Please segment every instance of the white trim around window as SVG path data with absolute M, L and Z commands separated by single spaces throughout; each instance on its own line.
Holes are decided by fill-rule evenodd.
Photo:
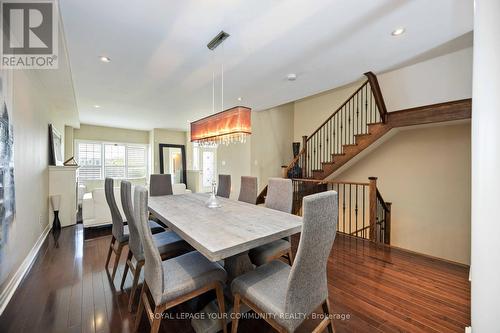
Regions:
M 119 179 L 147 179 L 149 175 L 150 149 L 149 144 L 142 144 L 89 140 L 82 140 L 78 139 L 74 141 L 74 151 L 75 159 L 79 165 L 79 181 L 94 180 L 102 180 L 107 177 Z

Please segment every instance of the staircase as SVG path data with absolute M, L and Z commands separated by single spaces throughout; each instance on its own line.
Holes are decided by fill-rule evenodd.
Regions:
M 376 76 L 371 72 L 365 73 L 367 80 L 313 133 L 308 137 L 303 135 L 302 150 L 286 168 L 283 173 L 290 178 L 322 180 L 326 178 L 390 130 L 391 126 L 386 123 L 387 117 L 387 111 Z
M 309 136 L 303 136 L 302 149 L 299 153 L 283 171 L 283 177 L 295 179 L 308 179 L 325 180 L 349 161 L 394 128 L 467 119 L 471 118 L 471 99 L 460 100 L 413 108 L 388 113 L 385 104 L 376 76 L 371 71 L 365 74 L 367 79 L 320 127 Z
M 332 174 L 392 129 L 399 127 L 468 119 L 471 119 L 471 100 L 467 99 L 419 107 L 388 113 L 376 76 L 372 72 L 364 73 L 367 79 L 320 127 L 309 136 L 303 136 L 302 148 L 288 166 L 283 167 L 283 177 L 292 179 L 294 191 L 293 198 L 293 214 L 302 215 L 302 200 L 304 196 L 333 189 L 338 193 L 338 219 L 337 232 L 371 240 L 375 242 L 390 244 L 391 216 L 391 203 L 385 201 L 377 187 L 377 177 L 370 177 L 368 182 L 347 182 L 331 180 Z M 258 196 L 257 203 L 264 203 L 267 190 L 267 185 Z

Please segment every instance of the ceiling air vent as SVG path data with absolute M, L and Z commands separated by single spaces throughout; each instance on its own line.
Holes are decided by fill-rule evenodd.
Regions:
M 210 50 L 214 50 L 216 48 L 226 39 L 230 36 L 229 34 L 223 31 L 221 31 L 218 35 L 213 38 L 207 45 L 207 46 Z

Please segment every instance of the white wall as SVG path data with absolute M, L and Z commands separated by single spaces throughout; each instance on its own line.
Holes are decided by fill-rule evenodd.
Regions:
M 472 235 L 471 290 L 471 312 L 472 332 L 478 333 L 500 332 L 498 317 L 500 306 L 500 266 L 497 261 L 500 256 L 500 221 L 498 206 L 500 202 L 500 153 L 499 149 L 500 141 L 500 68 L 500 22 L 498 18 L 500 11 L 500 0 L 475 0 L 474 30 L 474 63 L 472 129 Z
M 16 212 L 15 219 L 9 228 L 5 239 L 6 243 L 0 250 L 0 291 L 5 287 L 5 283 L 11 278 L 34 245 L 48 224 L 48 125 L 51 121 L 49 114 L 51 106 L 46 96 L 42 93 L 38 77 L 44 71 L 17 70 L 13 72 L 12 91 L 12 103 L 9 107 L 12 111 L 12 120 L 14 127 L 14 163 L 16 202 Z M 59 132 L 64 133 L 64 127 L 58 128 Z
M 405 67 L 380 74 L 376 73 L 381 88 L 388 112 L 420 106 L 468 98 L 472 97 L 472 48 L 467 48 Z M 294 129 L 294 140 L 299 141 L 303 135 L 310 135 L 367 79 L 364 77 L 359 81 L 299 100 L 295 102 Z
M 294 140 L 302 143 L 302 136 L 305 135 L 309 136 L 331 115 L 335 112 L 338 107 L 349 98 L 349 96 L 365 81 L 358 81 L 353 83 L 322 93 L 305 98 L 294 102 L 294 132 L 293 136 Z
M 384 98 L 388 112 L 409 108 L 468 98 L 472 97 L 472 48 L 467 48 L 462 50 L 448 54 L 406 67 L 378 75 L 378 79 Z
M 267 185 L 269 177 L 281 177 L 281 166 L 289 164 L 293 157 L 292 149 L 294 118 L 294 106 L 292 102 L 278 107 L 262 111 L 252 112 L 252 128 L 251 151 L 251 175 L 258 177 L 258 184 L 259 192 Z
M 457 124 L 448 123 L 443 125 L 401 130 L 336 177 L 337 180 L 360 182 L 367 182 L 369 176 L 378 176 L 378 185 L 384 200 L 392 202 L 391 244 L 399 247 L 465 264 L 470 264 L 470 176 L 471 172 L 470 147 L 470 122 Z
M 240 143 L 225 145 L 219 145 L 217 149 L 217 174 L 227 174 L 231 175 L 231 190 L 230 199 L 237 199 L 239 195 L 241 180 L 241 176 L 247 176 L 251 174 L 251 167 L 250 163 L 251 157 L 251 143 L 252 137 L 244 143 Z

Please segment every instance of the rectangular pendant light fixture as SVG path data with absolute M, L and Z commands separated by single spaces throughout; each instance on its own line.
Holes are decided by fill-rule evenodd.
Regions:
M 247 107 L 237 106 L 195 121 L 191 123 L 191 141 L 203 144 L 225 144 L 233 142 L 244 142 L 247 136 L 251 134 L 251 109 Z

